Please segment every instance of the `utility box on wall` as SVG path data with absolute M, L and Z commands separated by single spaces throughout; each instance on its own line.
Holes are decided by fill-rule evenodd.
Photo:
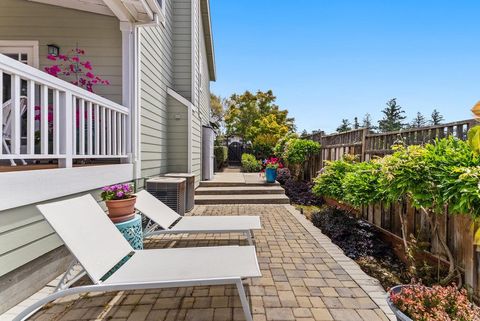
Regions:
M 204 126 L 202 136 L 202 176 L 203 180 L 209 180 L 213 179 L 214 173 L 214 143 L 216 134 L 213 128 Z

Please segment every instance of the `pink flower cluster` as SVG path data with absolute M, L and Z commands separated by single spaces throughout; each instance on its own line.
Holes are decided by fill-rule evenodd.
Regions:
M 95 85 L 110 85 L 110 82 L 101 78 L 93 73 L 93 67 L 90 61 L 84 60 L 81 58 L 86 52 L 82 49 L 77 48 L 72 50 L 71 55 L 64 55 L 60 54 L 56 56 L 48 54 L 47 59 L 59 63 L 43 69 L 49 74 L 56 77 L 65 76 L 63 77 L 70 78 L 71 83 L 92 92 Z
M 266 159 L 263 162 L 264 169 L 265 168 L 276 169 L 284 167 L 279 158 L 273 157 Z
M 127 183 L 128 184 L 119 184 L 108 186 L 103 187 L 102 190 L 101 196 L 104 201 L 111 200 L 118 200 L 127 199 L 132 197 L 133 191 L 132 185 Z
M 448 321 L 452 320 L 463 321 L 467 321 L 480 320 L 480 308 L 476 306 L 468 300 L 466 289 L 458 290 L 455 285 L 449 286 L 444 286 L 436 285 L 432 287 L 427 287 L 419 283 L 402 288 L 401 292 L 397 293 L 390 293 L 390 299 L 395 306 L 406 315 L 414 320 L 427 321 Z

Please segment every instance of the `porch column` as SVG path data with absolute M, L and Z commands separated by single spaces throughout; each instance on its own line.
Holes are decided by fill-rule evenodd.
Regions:
M 138 60 L 138 30 L 132 22 L 120 21 L 120 29 L 122 33 L 122 104 L 130 110 L 129 117 L 127 121 L 127 135 L 126 139 L 127 145 L 127 153 L 129 156 L 124 162 L 134 163 L 134 178 L 141 178 L 140 165 L 140 108 L 138 98 L 138 71 L 139 67 Z

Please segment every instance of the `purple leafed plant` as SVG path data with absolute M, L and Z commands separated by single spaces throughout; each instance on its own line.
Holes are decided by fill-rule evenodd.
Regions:
M 103 187 L 102 190 L 101 196 L 104 201 L 117 200 L 129 199 L 129 198 L 133 197 L 133 189 L 131 184 L 125 183 L 127 184 L 119 184 L 107 186 Z

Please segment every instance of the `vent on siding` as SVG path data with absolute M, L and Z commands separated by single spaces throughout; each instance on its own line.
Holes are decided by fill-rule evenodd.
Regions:
M 146 180 L 146 190 L 172 209 L 180 215 L 185 215 L 186 193 L 186 179 L 184 178 L 158 177 Z

